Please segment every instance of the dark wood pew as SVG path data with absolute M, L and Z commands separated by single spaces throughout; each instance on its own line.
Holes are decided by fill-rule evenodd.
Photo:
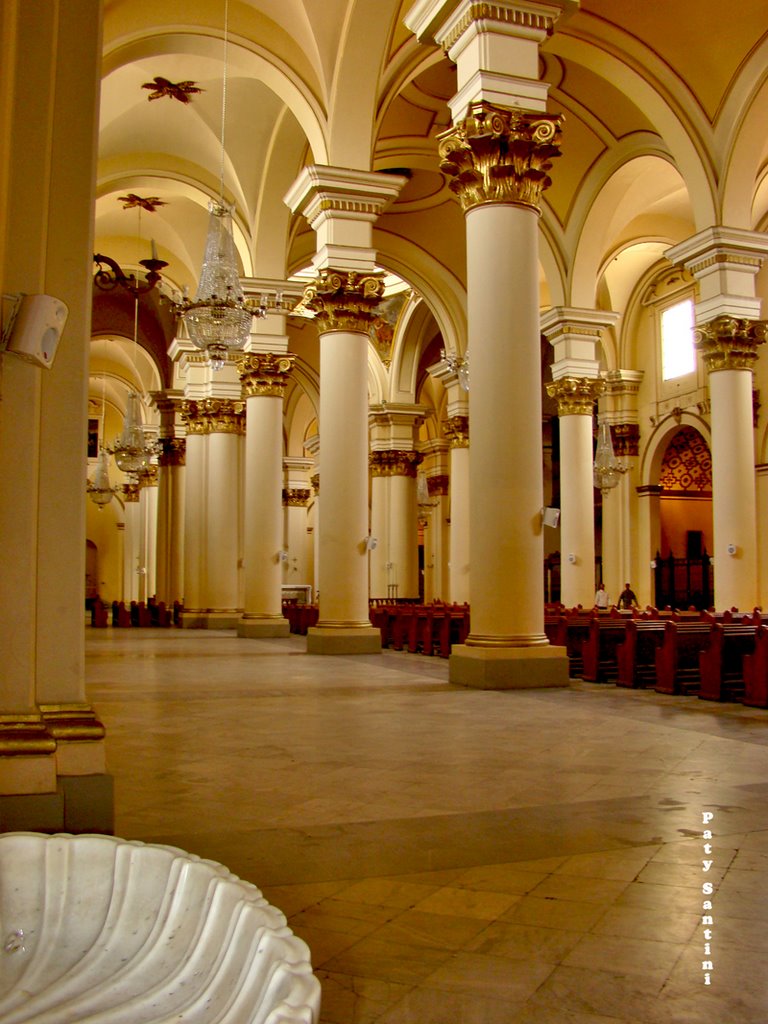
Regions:
M 714 622 L 699 619 L 694 621 L 681 621 L 670 620 L 666 622 L 663 642 L 655 653 L 656 681 L 654 689 L 658 692 L 669 694 L 686 694 L 698 691 L 700 684 L 699 652 L 706 646 Z
M 764 708 L 768 707 L 768 629 L 761 623 L 756 629 L 753 653 L 744 654 L 743 665 L 744 692 L 742 703 L 747 706 Z
M 582 647 L 588 635 L 590 622 L 595 615 L 592 609 L 583 609 L 579 608 L 566 612 L 566 626 L 565 645 L 569 663 L 569 678 L 581 678 L 583 667 Z
M 631 620 L 631 614 L 615 612 L 604 615 L 596 615 L 590 621 L 587 635 L 582 645 L 582 678 L 586 681 L 606 683 L 614 682 L 618 676 L 617 655 L 617 647 L 624 640 L 627 622 Z
M 700 699 L 719 701 L 726 700 L 740 700 L 744 694 L 743 661 L 744 655 L 754 653 L 756 626 L 748 621 L 744 623 L 713 623 L 707 645 L 699 654 L 700 674 L 700 688 L 698 694 Z
M 131 618 L 130 613 L 126 607 L 124 601 L 113 601 L 112 606 L 112 623 L 113 627 L 118 627 L 122 628 L 131 626 Z
M 655 655 L 664 640 L 665 620 L 658 618 L 633 618 L 627 621 L 623 641 L 616 647 L 617 673 L 616 683 L 620 686 L 636 688 L 653 686 L 656 678 Z
M 94 599 L 91 608 L 91 626 L 97 628 L 105 628 L 108 624 L 108 618 L 107 609 L 103 602 L 98 597 Z

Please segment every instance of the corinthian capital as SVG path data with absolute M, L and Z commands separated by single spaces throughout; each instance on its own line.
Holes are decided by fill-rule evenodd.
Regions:
M 457 415 L 451 417 L 445 421 L 444 427 L 444 431 L 448 439 L 451 448 L 469 448 L 469 416 Z
M 235 433 L 243 434 L 245 426 L 245 403 L 241 400 L 208 398 L 199 401 L 189 400 L 184 402 L 182 408 L 182 417 L 186 425 L 187 434 Z
M 372 476 L 376 477 L 385 476 L 403 476 L 415 478 L 417 474 L 417 467 L 423 461 L 423 457 L 420 453 L 409 450 L 400 450 L 388 449 L 374 451 L 369 454 L 369 462 Z
M 534 114 L 496 106 L 484 101 L 471 104 L 468 115 L 438 137 L 441 170 L 451 178 L 449 186 L 458 196 L 464 212 L 489 201 L 525 205 L 539 211 L 542 191 L 552 184 L 547 172 L 551 167 L 551 160 L 560 155 L 559 144 L 561 135 L 562 115 Z
M 296 358 L 293 354 L 278 355 L 271 353 L 251 353 L 239 360 L 238 367 L 244 395 L 248 398 L 258 396 L 265 396 L 282 398 Z
M 376 315 L 375 311 L 383 295 L 384 286 L 383 277 L 377 274 L 363 274 L 353 271 L 328 270 L 321 270 L 317 279 L 304 290 L 303 305 L 314 313 L 320 334 L 336 330 L 368 334 L 368 330 Z
M 571 377 L 563 377 L 546 384 L 547 395 L 557 401 L 558 416 L 573 415 L 592 415 L 595 401 L 606 389 L 605 381 L 599 378 Z
M 727 316 L 719 316 L 695 328 L 695 346 L 702 355 L 708 372 L 723 370 L 752 370 L 757 357 L 757 346 L 765 342 L 768 331 L 768 322 Z

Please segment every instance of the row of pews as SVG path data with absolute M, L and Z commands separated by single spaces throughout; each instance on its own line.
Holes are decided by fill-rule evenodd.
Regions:
M 127 607 L 124 601 L 113 601 L 110 607 L 98 599 L 91 605 L 91 626 L 102 629 L 109 625 L 111 612 L 111 625 L 118 628 L 143 627 L 165 628 L 179 624 L 182 607 L 181 602 L 175 601 L 171 610 L 163 601 L 158 602 L 151 598 L 148 602 L 138 601 L 131 601 Z
M 545 617 L 545 628 L 550 642 L 567 648 L 570 677 L 632 688 L 651 688 L 660 693 L 676 695 L 694 695 L 704 700 L 738 702 L 755 707 L 768 707 L 768 617 L 758 610 L 742 616 L 734 610 L 721 613 L 659 611 L 652 609 L 645 612 L 600 612 L 549 607 Z

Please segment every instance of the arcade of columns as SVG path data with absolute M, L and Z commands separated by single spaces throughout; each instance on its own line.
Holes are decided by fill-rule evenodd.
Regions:
M 369 569 L 378 586 L 413 588 L 417 519 L 429 524 L 429 566 L 449 592 L 432 595 L 472 603 L 472 633 L 450 658 L 451 681 L 481 687 L 565 686 L 568 660 L 544 636 L 540 354 L 542 329 L 554 348 L 553 382 L 547 386 L 561 416 L 563 595 L 566 603 L 590 604 L 593 592 L 591 416 L 598 398 L 624 461 L 638 457 L 637 370 L 599 371 L 599 338 L 616 323 L 613 314 L 574 306 L 553 309 L 539 322 L 537 241 L 539 205 L 560 140 L 561 118 L 545 113 L 547 86 L 538 80 L 538 47 L 558 21 L 558 3 L 461 4 L 420 0 L 407 23 L 421 40 L 436 40 L 457 66 L 458 90 L 450 105 L 453 125 L 440 139 L 441 166 L 466 213 L 468 345 L 472 353 L 471 404 L 445 365 L 430 371 L 448 390 L 446 438 L 419 452 L 415 440 L 421 409 L 367 406 L 368 328 L 383 290 L 372 246 L 372 225 L 405 182 L 396 176 L 330 167 L 306 167 L 285 200 L 293 212 L 305 215 L 317 234 L 316 279 L 305 295 L 320 332 L 323 511 L 315 519 L 320 618 L 306 642 L 310 653 L 375 653 L 380 640 L 368 621 Z M 104 769 L 103 729 L 84 696 L 81 581 L 83 518 L 80 434 L 69 436 L 66 410 L 84 405 L 89 279 L 59 255 L 80 236 L 87 249 L 93 174 L 99 11 L 97 0 L 79 0 L 72 14 L 62 13 L 53 48 L 67 54 L 71 77 L 55 90 L 31 89 L 14 127 L 23 144 L 25 126 L 76 111 L 80 145 L 66 138 L 66 159 L 41 159 L 36 166 L 50 180 L 31 184 L 23 218 L 8 225 L 20 279 L 67 299 L 84 342 L 52 376 L 27 364 L 8 362 L 0 422 L 0 470 L 14 499 L 1 505 L 6 565 L 0 588 L 6 613 L 0 625 L 0 655 L 8 669 L 0 686 L 0 789 L 6 821 L 18 827 L 108 827 L 110 796 Z M 286 486 L 282 453 L 282 398 L 293 362 L 276 334 L 276 344 L 229 363 L 215 383 L 194 354 L 187 351 L 187 393 L 157 396 L 163 450 L 157 476 L 129 496 L 157 507 L 156 588 L 171 595 L 184 580 L 184 626 L 234 627 L 241 636 L 280 636 L 287 630 L 280 603 L 286 511 L 305 507 L 310 487 Z M 668 252 L 670 261 L 691 271 L 698 285 L 697 344 L 707 368 L 711 401 L 715 569 L 718 607 L 752 608 L 757 602 L 757 525 L 751 370 L 767 331 L 753 279 L 765 258 L 765 238 L 755 233 L 723 227 L 706 229 Z M 630 557 L 626 550 L 629 474 L 604 503 L 604 560 L 629 579 Z M 651 539 L 638 587 L 649 589 L 656 493 L 648 484 L 637 489 L 638 534 Z M 49 265 L 40 268 L 29 226 L 36 214 L 48 220 Z M 418 508 L 416 479 L 420 456 L 430 461 L 429 506 Z M 40 465 L 21 458 L 10 434 L 34 438 Z M 40 34 L 40 13 L 20 22 L 20 34 Z M 11 179 L 28 173 L 29 161 L 10 155 Z M 386 541 L 386 555 L 370 547 L 373 526 Z M 90 122 L 84 114 L 83 93 L 94 99 Z M 40 423 L 58 426 L 41 445 Z M 372 472 L 373 522 L 369 527 L 369 468 Z M 66 193 L 53 219 L 46 205 Z M 51 134 L 49 156 L 64 142 Z

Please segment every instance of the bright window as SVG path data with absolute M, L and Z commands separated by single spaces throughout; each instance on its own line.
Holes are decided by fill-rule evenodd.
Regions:
M 662 378 L 666 381 L 692 373 L 696 367 L 695 351 L 693 333 L 693 301 L 688 299 L 666 309 L 661 315 L 662 357 Z

